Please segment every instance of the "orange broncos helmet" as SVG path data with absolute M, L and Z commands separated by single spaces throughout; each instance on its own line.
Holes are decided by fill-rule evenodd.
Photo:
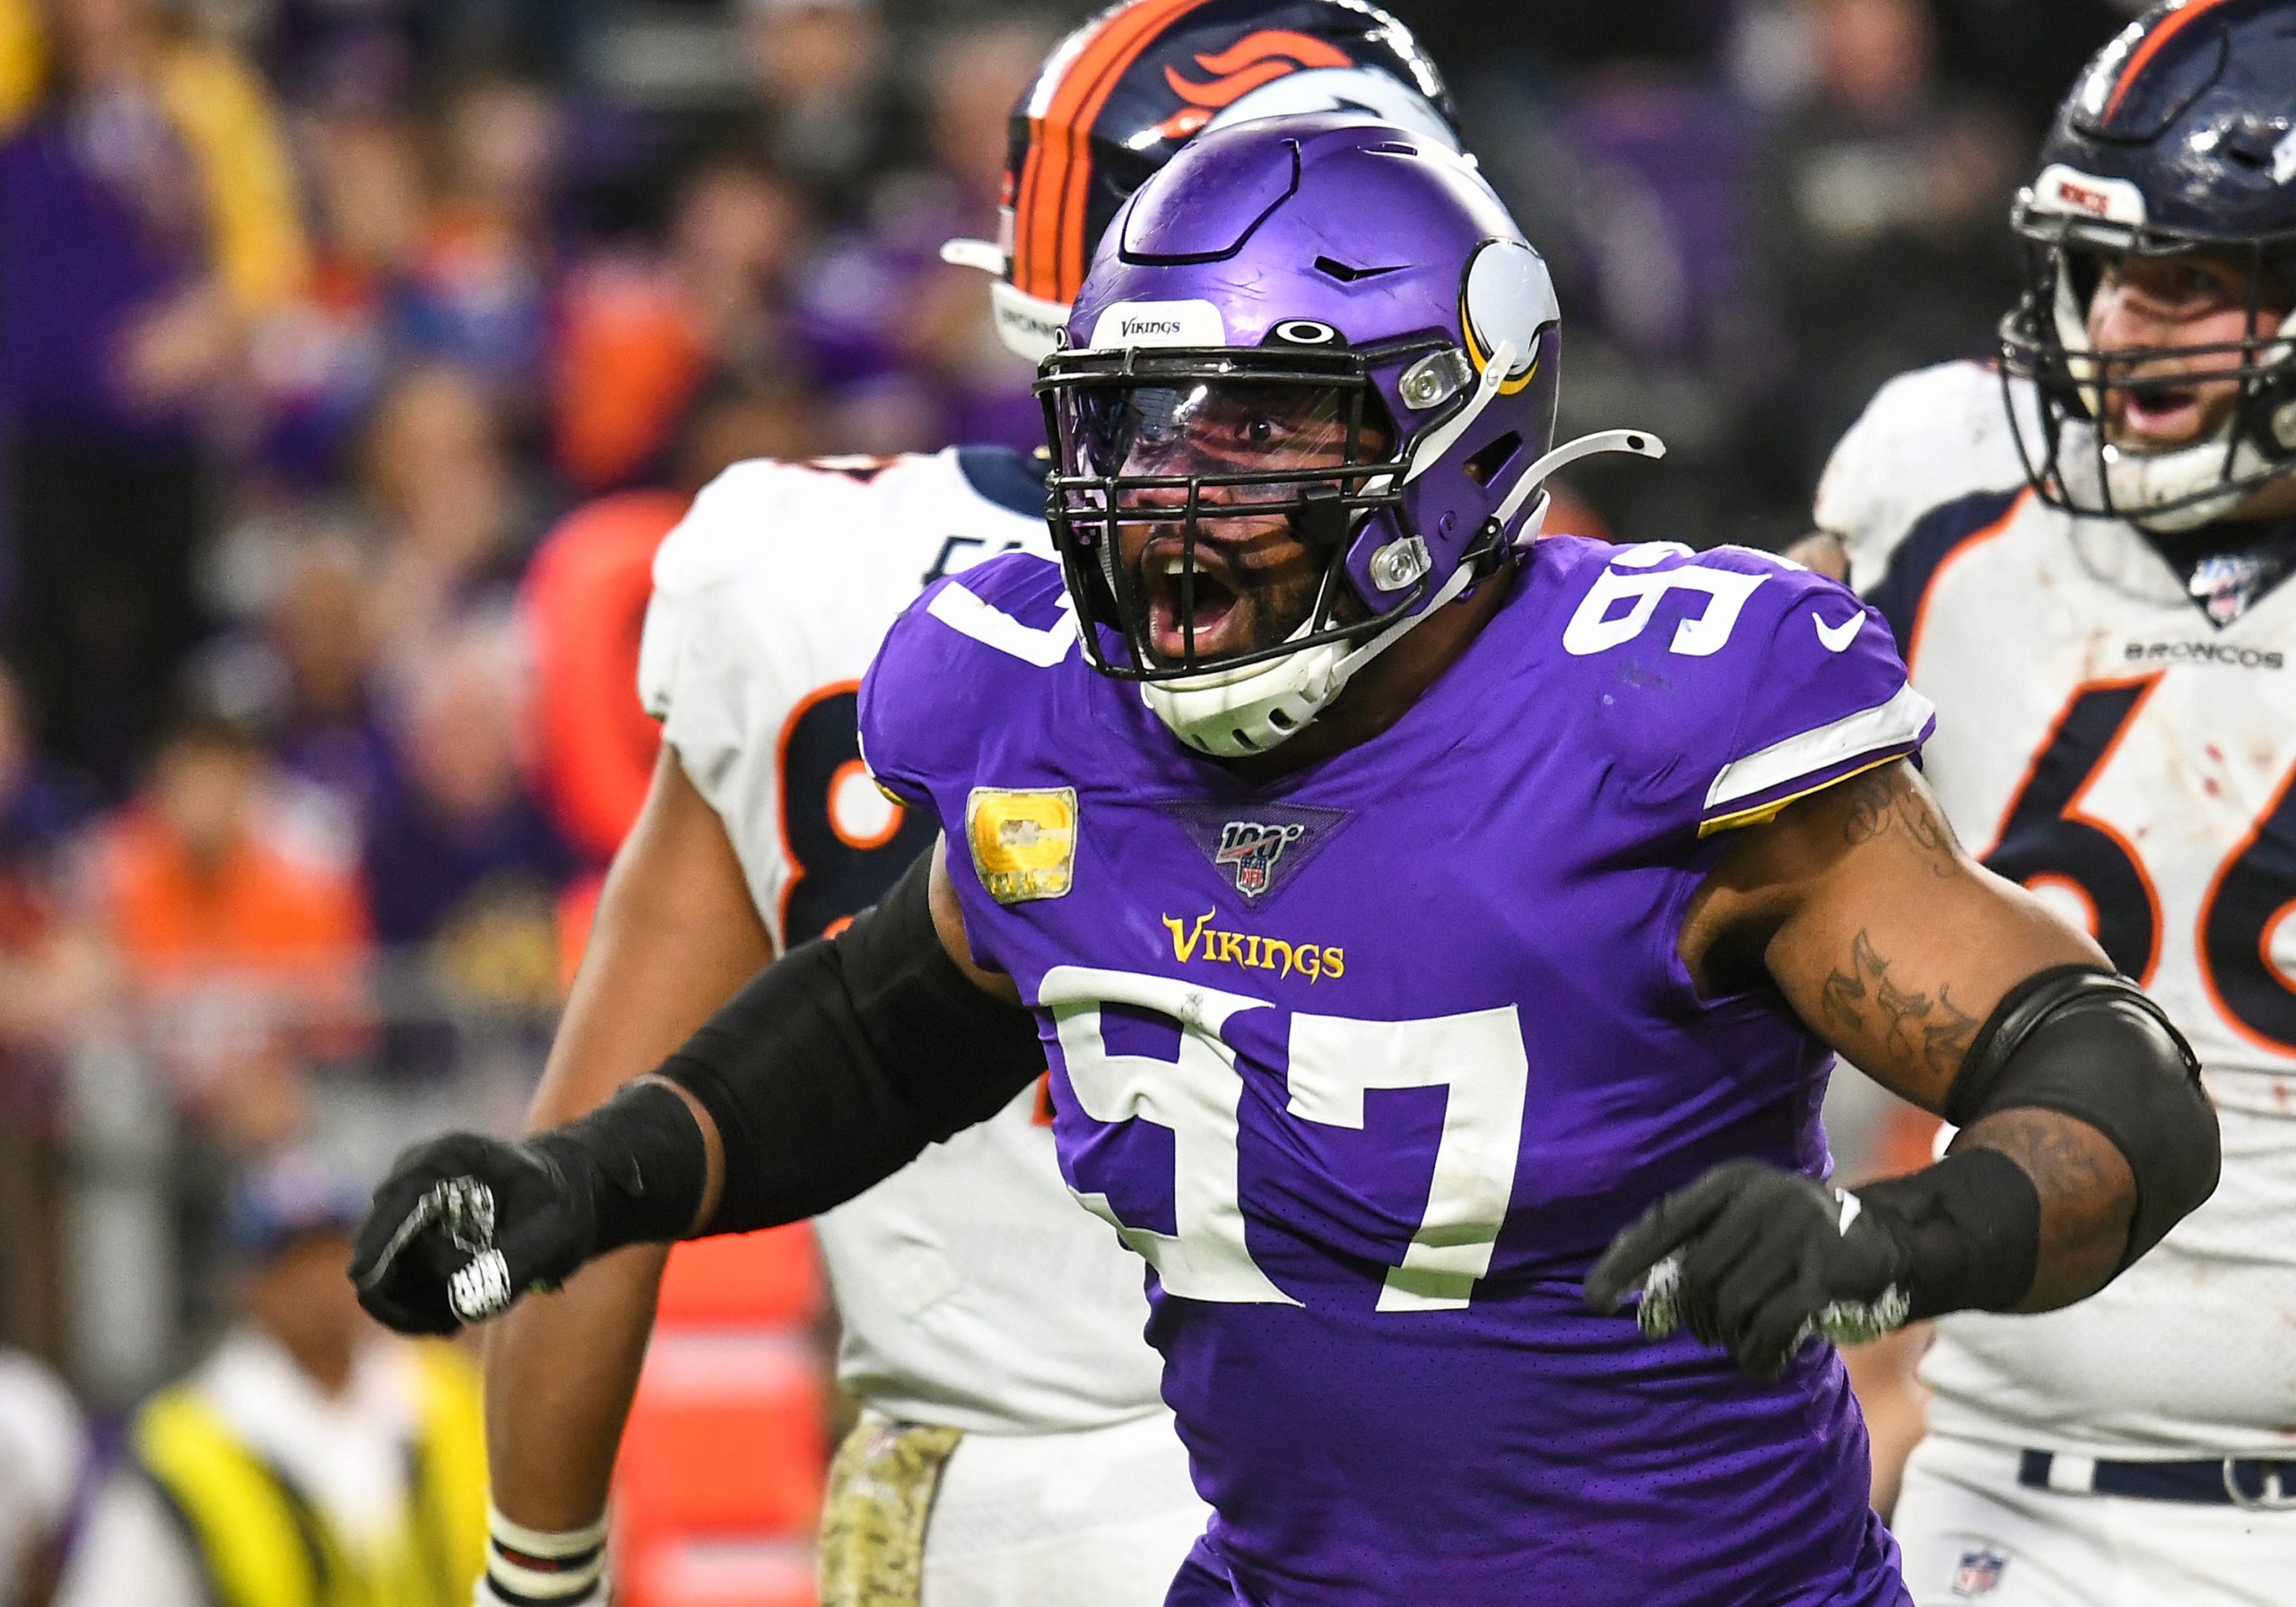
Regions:
M 1052 350 L 1099 238 L 1129 195 L 1201 130 L 1257 117 L 1313 111 L 1357 110 L 1461 148 L 1451 99 L 1435 69 L 1404 24 L 1364 0 L 1127 0 L 1098 14 L 1057 46 L 1013 110 L 998 241 L 955 240 L 944 247 L 944 260 L 996 274 L 992 295 L 998 331 L 1008 346 L 1033 362 Z

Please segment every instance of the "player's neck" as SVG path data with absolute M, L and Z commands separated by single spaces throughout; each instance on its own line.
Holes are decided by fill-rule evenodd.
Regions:
M 2296 475 L 2290 475 L 2269 482 L 2257 490 L 2228 517 L 2226 523 L 2257 524 L 2296 519 Z
M 1230 761 L 1227 768 L 1246 783 L 1263 785 L 1375 738 L 1394 725 L 1454 662 L 1458 658 L 1503 604 L 1515 580 L 1514 566 L 1503 564 L 1496 574 L 1405 634 L 1350 682 L 1327 711 L 1300 734 L 1266 754 Z

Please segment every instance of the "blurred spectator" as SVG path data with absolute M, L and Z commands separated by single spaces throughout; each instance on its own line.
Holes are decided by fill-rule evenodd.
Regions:
M 448 103 L 438 144 L 439 195 L 422 233 L 406 316 L 406 336 L 415 350 L 457 362 L 492 384 L 504 400 L 532 406 L 544 354 L 546 294 L 553 265 L 550 223 L 562 133 L 559 106 L 541 86 L 511 79 L 484 79 L 460 89 Z
M 266 463 L 298 490 L 337 479 L 349 468 L 347 449 L 404 338 L 429 201 L 415 127 L 401 117 L 358 109 L 321 115 L 306 123 L 303 143 L 315 225 L 314 265 L 306 292 L 259 330 L 254 358 L 267 415 Z
M 941 263 L 939 249 L 952 237 L 996 238 L 1008 112 L 1033 75 L 1049 40 L 1027 20 L 974 27 L 945 37 L 931 56 L 924 91 L 929 137 L 924 162 L 881 184 L 862 225 L 847 229 L 807 267 L 794 308 L 793 332 L 805 368 L 820 378 L 830 406 L 824 431 L 840 450 L 882 455 L 936 447 L 952 440 L 1000 442 L 1027 450 L 1042 443 L 1042 415 L 1028 389 L 1033 370 L 1007 353 L 984 314 L 980 274 Z
M 376 525 L 379 551 L 372 602 L 376 638 L 387 645 L 419 641 L 457 616 L 507 595 L 533 536 L 533 511 L 491 395 L 477 376 L 452 364 L 431 362 L 407 369 L 390 383 L 380 397 L 366 433 L 361 465 L 364 509 Z
M 62 1383 L 30 1357 L 0 1350 L 0 1607 L 47 1607 L 52 1595 L 66 1523 L 76 1503 L 88 1455 L 87 1435 L 79 1410 Z
M 209 442 L 240 369 L 247 327 L 291 292 L 305 266 L 285 158 L 263 88 L 236 59 L 171 33 L 157 0 L 50 0 L 41 100 L 0 155 L 0 423 L 14 504 L 17 574 L 12 633 L 53 744 L 117 786 L 125 781 L 163 691 L 199 630 L 190 579 L 195 554 L 207 532 Z
M 934 440 L 992 441 L 1031 450 L 1042 437 L 1042 413 L 1030 389 L 1033 369 L 1010 352 L 982 313 L 979 274 L 939 263 L 939 245 L 952 237 L 996 238 L 1010 109 L 1032 79 L 1053 39 L 1038 22 L 1017 21 L 978 27 L 950 36 L 933 57 L 927 108 L 932 201 L 912 206 L 933 239 L 929 261 L 909 297 L 909 314 L 893 326 L 903 332 L 901 360 L 935 382 L 944 395 L 939 433 Z
M 912 162 L 917 148 L 916 131 L 890 66 L 895 55 L 884 35 L 877 0 L 741 0 L 746 48 L 762 113 L 761 149 L 808 193 L 821 216 L 845 220 L 857 215 L 877 179 Z
M 399 784 L 384 798 L 366 835 L 365 864 L 376 936 L 389 952 L 423 962 L 409 981 L 439 992 L 447 1007 L 473 1004 L 543 1010 L 556 1001 L 554 908 L 557 891 L 576 870 L 574 856 L 531 797 L 520 770 L 514 698 L 502 641 L 467 630 L 428 648 L 397 703 L 396 726 L 402 754 Z
M 279 668 L 279 694 L 265 730 L 269 749 L 283 767 L 320 787 L 343 805 L 354 821 L 367 819 L 389 785 L 392 768 L 389 740 L 375 708 L 370 679 L 376 654 L 369 567 L 354 548 L 343 541 L 309 542 L 297 552 L 265 620 L 265 635 Z
M 313 1156 L 291 1152 L 265 1161 L 238 1189 L 227 1212 L 225 1235 L 237 1263 L 236 1319 L 214 1352 L 183 1381 L 158 1394 L 135 1414 L 127 1464 L 100 1485 L 57 1596 L 63 1607 L 313 1607 L 351 1601 L 418 1607 L 465 1607 L 483 1560 L 484 1460 L 475 1372 L 462 1353 L 444 1345 L 405 1346 L 381 1334 L 365 1317 L 344 1273 L 361 1200 Z
M 651 591 L 653 554 L 700 488 L 737 461 L 763 457 L 788 460 L 810 456 L 813 439 L 805 398 L 791 389 L 752 390 L 728 384 L 703 396 L 690 413 L 681 442 L 671 453 L 669 487 L 616 492 L 580 505 L 559 522 L 538 546 L 519 589 L 519 619 L 535 671 L 529 739 L 537 797 L 553 822 L 590 871 L 600 875 L 634 821 L 651 780 L 660 741 L 660 725 L 643 710 L 637 691 L 639 637 Z
M 784 366 L 787 282 L 807 246 L 809 226 L 804 203 L 794 187 L 753 159 L 727 154 L 703 161 L 679 186 L 664 251 L 657 258 L 627 250 L 601 254 L 574 274 L 565 294 L 560 349 L 553 380 L 557 456 L 561 471 L 578 490 L 593 492 L 663 478 L 665 454 L 686 413 L 714 377 L 757 383 Z
M 251 600 L 257 624 L 210 645 L 197 679 L 207 701 L 250 725 L 286 775 L 304 784 L 330 818 L 311 824 L 354 838 L 388 783 L 393 762 L 391 741 L 375 707 L 372 683 L 379 647 L 375 622 L 374 561 L 348 532 L 325 531 L 273 539 L 248 534 L 238 556 L 247 568 L 261 567 L 264 595 Z
M 366 951 L 366 917 L 355 875 L 300 851 L 269 804 L 277 776 L 250 734 L 234 722 L 195 715 L 177 724 L 154 759 L 146 787 L 104 830 L 96 848 L 95 900 L 100 929 L 117 952 L 132 1003 L 148 1024 L 150 1043 L 196 1112 L 239 1111 L 242 1099 L 268 1113 L 285 1091 L 277 1087 L 283 1042 L 339 1037 L 356 1016 L 359 969 Z M 277 1125 L 267 1116 L 251 1124 L 256 1132 Z
M 1792 337 L 1791 365 L 1775 373 L 1761 430 L 1781 496 L 1805 494 L 1832 446 L 1883 380 L 1915 367 L 1990 352 L 1992 327 L 2016 295 L 2014 243 L 2004 222 L 2024 152 L 2012 122 L 1996 108 L 1947 88 L 1937 76 L 1935 21 L 1928 0 L 1804 0 L 1814 78 L 1805 98 L 1788 111 L 1763 158 L 1758 229 L 1770 296 Z
M 102 998 L 105 976 L 97 949 L 68 916 L 60 885 L 74 832 L 92 810 L 88 785 L 39 752 L 19 690 L 11 675 L 0 670 L 0 1343 L 15 1342 L 51 1352 L 59 1336 L 57 1203 L 63 1176 L 60 1070 L 69 1045 Z

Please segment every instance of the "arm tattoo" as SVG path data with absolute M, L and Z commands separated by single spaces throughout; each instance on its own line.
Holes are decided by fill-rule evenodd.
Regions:
M 1821 1010 L 1828 1021 L 1848 1032 L 1878 1034 L 1886 1052 L 1907 1064 L 1922 1067 L 1935 1077 L 1949 1079 L 1959 1068 L 1980 1024 L 1952 1002 L 1949 985 L 1940 986 L 1934 996 L 1899 987 L 1887 977 L 1891 961 L 1878 954 L 1868 932 L 1861 928 L 1853 942 L 1850 970 L 1834 969 L 1822 986 Z
M 2092 1292 L 2112 1277 L 2134 1209 L 2134 1180 L 2118 1151 L 2102 1135 L 2076 1119 L 2046 1108 L 2013 1108 L 1989 1114 L 1965 1131 L 1953 1147 L 1973 1144 L 1999 1151 L 2016 1161 L 2032 1179 L 2042 1202 L 2039 1271 L 2022 1309 L 2046 1309 Z
M 1901 831 L 1929 856 L 1932 873 L 1942 877 L 1950 874 L 1957 846 L 1948 825 L 1915 786 L 1900 764 L 1892 763 L 1865 772 L 1844 784 L 1844 801 L 1848 808 L 1842 829 L 1844 840 L 1851 846 L 1861 845 L 1892 830 Z

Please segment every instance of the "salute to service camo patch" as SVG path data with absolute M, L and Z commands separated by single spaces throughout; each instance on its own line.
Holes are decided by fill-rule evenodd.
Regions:
M 926 1530 L 944 1466 L 963 1435 L 956 1429 L 865 1418 L 841 1443 L 831 1467 L 819 1557 L 821 1607 L 918 1607 L 921 1594 L 921 1564 Z

